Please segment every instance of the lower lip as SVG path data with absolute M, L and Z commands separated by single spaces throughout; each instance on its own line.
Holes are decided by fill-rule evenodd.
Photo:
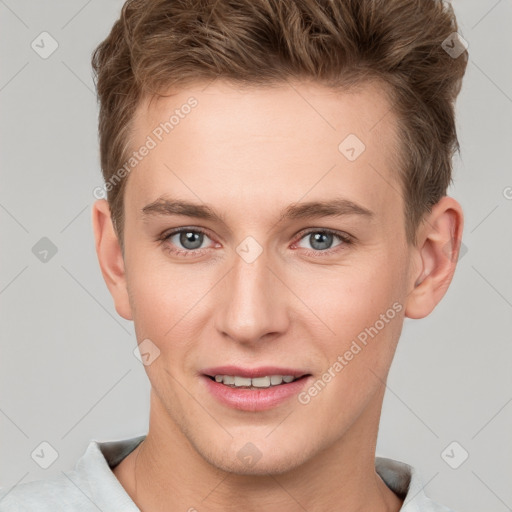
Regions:
M 279 405 L 299 393 L 307 384 L 312 376 L 306 376 L 290 383 L 284 383 L 280 385 L 257 389 L 239 388 L 230 387 L 209 378 L 203 375 L 202 378 L 205 382 L 207 389 L 218 401 L 227 406 L 235 409 L 247 411 L 261 411 L 270 409 Z

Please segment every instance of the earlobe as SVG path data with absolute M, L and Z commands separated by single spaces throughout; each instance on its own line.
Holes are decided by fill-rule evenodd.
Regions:
M 405 316 L 414 319 L 423 318 L 430 314 L 445 294 L 450 284 L 454 274 L 460 249 L 463 227 L 463 213 L 462 208 L 456 200 L 445 195 L 432 209 L 422 225 L 418 239 L 418 246 L 416 254 L 420 261 L 419 268 L 415 268 L 415 274 L 410 276 L 410 292 L 406 301 Z
M 116 310 L 120 316 L 128 320 L 132 320 L 132 314 L 130 305 L 126 279 L 125 265 L 119 242 L 112 223 L 109 205 L 105 199 L 100 199 L 95 202 L 92 207 L 92 221 L 96 251 L 101 271 L 106 284 L 113 298 Z

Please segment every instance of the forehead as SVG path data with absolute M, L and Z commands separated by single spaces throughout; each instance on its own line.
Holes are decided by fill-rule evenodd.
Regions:
M 392 113 L 386 94 L 387 84 L 377 80 L 356 85 L 347 90 L 335 90 L 314 82 L 293 82 L 265 87 L 249 86 L 240 87 L 220 80 L 171 92 L 166 96 L 143 97 L 136 109 L 133 126 L 133 143 L 156 130 L 155 137 L 159 138 L 159 127 L 163 129 L 163 136 L 170 134 L 160 125 L 170 121 L 174 139 L 178 139 L 184 124 L 198 134 L 207 132 L 218 137 L 231 138 L 236 134 L 236 139 L 241 140 L 245 137 L 278 137 L 286 140 L 292 137 L 296 140 L 301 134 L 313 143 L 319 139 L 323 140 L 330 130 L 334 140 L 351 130 L 368 143 L 380 138 L 392 139 L 395 131 L 395 117 Z
M 273 205 L 278 209 L 302 198 L 310 200 L 343 195 L 375 211 L 390 210 L 390 204 L 395 205 L 395 215 L 402 206 L 397 171 L 396 121 L 381 84 L 373 83 L 353 88 L 350 92 L 330 89 L 318 84 L 290 82 L 276 87 L 254 87 L 241 89 L 221 81 L 216 81 L 211 84 L 189 87 L 171 95 L 142 101 L 138 107 L 133 123 L 132 150 L 137 151 L 144 145 L 151 147 L 130 174 L 126 190 L 126 200 L 135 203 L 138 209 L 165 194 L 197 202 L 218 203 L 221 208 L 229 206 L 235 215 L 238 208 L 268 209 Z

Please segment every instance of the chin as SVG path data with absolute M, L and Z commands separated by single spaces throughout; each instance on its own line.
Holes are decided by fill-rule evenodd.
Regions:
M 276 475 L 285 473 L 295 469 L 303 464 L 314 454 L 304 446 L 297 444 L 290 446 L 286 441 L 276 438 L 273 443 L 264 437 L 251 441 L 244 436 L 244 439 L 235 439 L 223 450 L 221 446 L 213 442 L 207 442 L 208 449 L 203 450 L 195 446 L 197 452 L 211 465 L 221 470 L 238 475 L 251 475 L 255 476 Z
M 241 476 L 262 476 L 277 475 L 286 473 L 299 467 L 305 461 L 295 456 L 282 456 L 276 454 L 272 457 L 262 458 L 253 465 L 244 464 L 239 461 L 236 456 L 229 458 L 222 457 L 222 456 L 207 461 L 212 465 L 224 471 Z

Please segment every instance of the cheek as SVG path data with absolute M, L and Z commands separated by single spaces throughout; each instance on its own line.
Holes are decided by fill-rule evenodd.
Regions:
M 302 403 L 311 403 L 318 413 L 317 421 L 321 424 L 326 421 L 331 421 L 335 430 L 337 425 L 345 424 L 353 420 L 354 414 L 361 412 L 368 403 L 382 387 L 391 364 L 403 321 L 403 307 L 394 282 L 387 274 L 383 276 L 379 266 L 375 270 L 367 269 L 358 280 L 353 273 L 349 279 L 340 279 L 327 300 L 317 302 L 317 308 L 323 321 L 335 333 L 329 332 L 316 347 L 323 354 L 324 366 L 311 387 L 305 390 Z
M 317 337 L 322 332 L 322 342 L 316 346 L 323 354 L 327 369 L 341 358 L 342 370 L 339 364 L 337 375 L 343 374 L 352 382 L 374 376 L 368 374 L 370 368 L 378 375 L 384 376 L 391 362 L 401 330 L 403 321 L 402 287 L 401 280 L 396 278 L 400 261 L 397 255 L 382 253 L 373 262 L 361 263 L 356 267 L 346 267 L 335 269 L 327 278 L 315 279 L 315 286 L 304 282 L 302 289 L 304 300 L 315 313 L 319 320 L 312 316 L 314 324 L 318 326 L 312 334 Z M 335 379 L 340 385 L 344 379 Z
M 368 265 L 357 268 L 344 268 L 336 269 L 331 273 L 322 277 L 317 275 L 312 286 L 312 282 L 307 280 L 303 282 L 301 289 L 298 293 L 329 330 L 331 337 L 340 339 L 355 335 L 366 327 L 372 325 L 401 297 L 401 293 L 399 284 L 393 275 L 393 269 L 386 271 L 381 270 L 388 268 L 385 264 L 380 263 L 375 265 Z
M 164 250 L 160 247 L 149 251 L 138 250 L 131 258 L 128 276 L 129 286 L 135 311 L 136 321 L 152 331 L 153 335 L 160 338 L 166 335 L 171 327 L 178 322 L 208 289 L 207 282 L 200 272 L 193 271 L 191 266 L 174 264 L 166 259 Z
M 164 255 L 158 250 L 157 258 L 150 254 L 145 258 L 140 255 L 136 258 L 132 258 L 130 272 L 129 287 L 134 307 L 132 309 L 135 328 L 138 342 L 149 338 L 160 351 L 158 365 L 146 367 L 150 376 L 158 369 L 164 367 L 173 374 L 188 368 L 195 341 L 201 338 L 201 330 L 204 326 L 204 308 L 207 303 L 204 299 L 215 282 L 212 276 L 208 276 L 197 267 L 172 264 L 164 259 Z

